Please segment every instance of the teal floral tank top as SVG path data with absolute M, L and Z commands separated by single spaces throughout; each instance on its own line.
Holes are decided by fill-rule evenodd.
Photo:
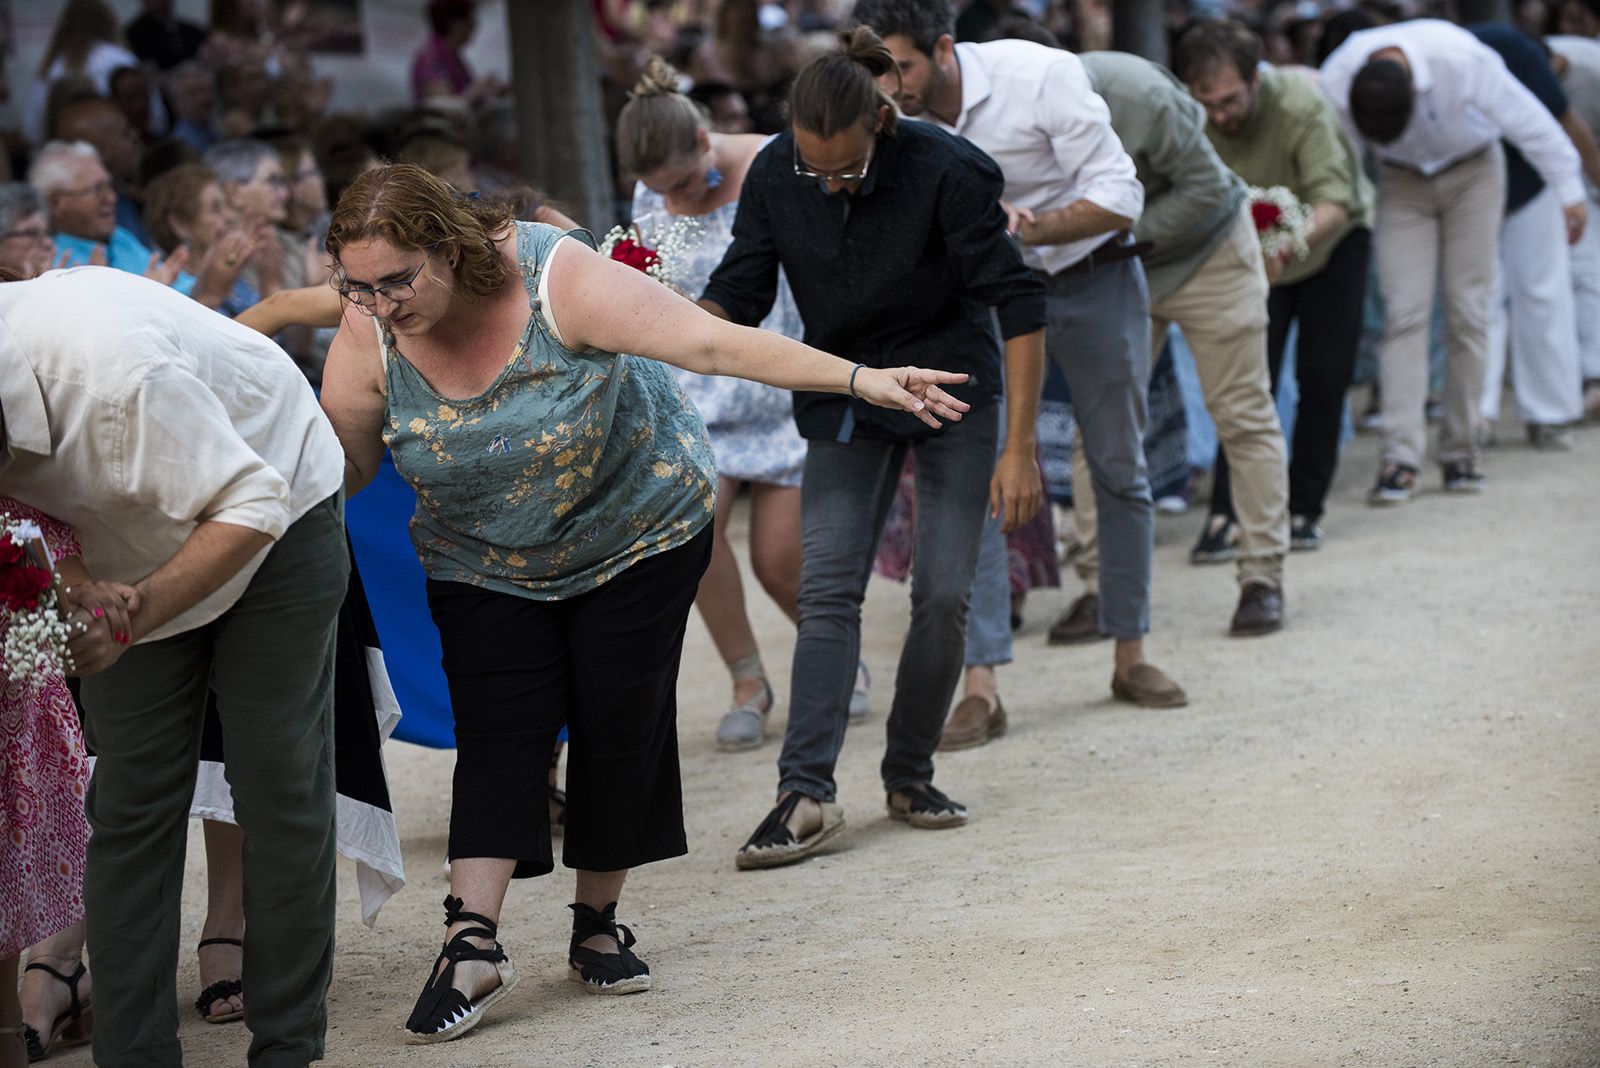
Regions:
M 576 352 L 557 341 L 540 305 L 539 280 L 563 231 L 543 224 L 518 222 L 516 250 L 531 309 L 529 324 L 501 374 L 483 394 L 469 399 L 444 398 L 433 391 L 380 324 L 386 383 L 385 439 L 399 473 L 415 491 L 418 505 L 409 526 L 414 546 L 428 577 L 541 600 L 561 600 L 592 590 L 640 560 L 686 544 L 713 519 L 717 479 L 704 426 L 666 367 L 646 358 L 598 351 Z

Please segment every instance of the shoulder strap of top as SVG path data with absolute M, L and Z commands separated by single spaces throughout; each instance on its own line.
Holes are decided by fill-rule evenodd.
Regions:
M 545 280 L 546 268 L 556 246 L 565 238 L 571 237 L 594 249 L 596 245 L 593 235 L 585 229 L 564 231 L 546 224 L 519 222 L 519 258 L 535 321 L 542 330 L 555 342 L 566 347 L 545 304 L 549 288 Z

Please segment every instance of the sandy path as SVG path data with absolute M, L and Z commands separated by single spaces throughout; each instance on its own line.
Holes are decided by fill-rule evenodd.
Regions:
M 635 874 L 621 908 L 658 980 L 651 994 L 623 999 L 586 997 L 565 978 L 567 875 L 514 884 L 502 932 L 524 981 L 472 1036 L 442 1047 L 402 1047 L 399 1030 L 437 946 L 451 755 L 396 743 L 389 751 L 411 882 L 370 932 L 360 925 L 351 870 L 343 867 L 328 1065 L 1077 1065 L 1600 1064 L 1600 669 L 1600 429 L 1587 429 L 1567 457 L 1505 446 L 1489 458 L 1490 491 L 1478 502 L 1427 492 L 1407 508 L 1377 512 L 1361 504 L 1374 462 L 1371 439 L 1350 449 L 1331 508 L 1326 549 L 1290 561 L 1290 630 L 1268 639 L 1233 641 L 1222 635 L 1235 595 L 1229 568 L 1190 568 L 1185 555 L 1199 516 L 1161 520 L 1152 655 L 1189 689 L 1189 709 L 1138 712 L 1107 700 L 1110 648 L 1047 649 L 1042 634 L 1069 594 L 1037 593 L 1002 688 L 1013 726 L 996 744 L 939 759 L 939 783 L 975 811 L 966 830 L 916 833 L 884 819 L 876 772 L 907 591 L 875 580 L 866 608 L 867 657 L 879 680 L 873 718 L 850 733 L 838 778 L 851 829 L 831 853 L 792 869 L 736 874 L 731 856 L 769 804 L 777 745 L 734 757 L 714 752 L 709 735 L 726 701 L 722 672 L 697 620 L 684 658 L 681 729 L 691 855 Z M 189 1065 L 243 1064 L 244 1028 L 206 1027 L 185 1005 L 183 1031 Z M 757 620 L 783 694 L 790 638 L 766 605 Z M 197 937 L 204 901 L 196 834 L 185 906 L 185 944 Z M 178 978 L 185 997 L 198 985 L 187 951 Z M 87 1051 L 71 1051 L 55 1063 L 87 1065 Z

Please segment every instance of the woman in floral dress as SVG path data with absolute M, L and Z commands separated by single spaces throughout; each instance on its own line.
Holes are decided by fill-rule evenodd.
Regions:
M 742 379 L 704 376 L 674 369 L 679 385 L 698 409 L 710 435 L 720 482 L 711 561 L 695 601 L 709 632 L 733 679 L 733 706 L 719 724 L 715 740 L 726 751 L 760 746 L 774 698 L 745 606 L 741 576 L 726 531 L 738 487 L 750 487 L 750 559 L 758 582 L 791 620 L 796 620 L 800 558 L 800 479 L 806 448 L 794 424 L 790 392 Z M 656 57 L 648 65 L 617 123 L 618 160 L 624 172 L 638 177 L 632 211 L 644 243 L 661 251 L 666 280 L 691 299 L 697 298 L 731 242 L 739 191 L 750 164 L 769 138 L 759 135 L 726 135 L 709 131 L 705 114 L 679 90 L 679 73 Z M 760 326 L 800 341 L 805 330 L 786 281 L 780 276 L 774 309 Z M 865 668 L 859 671 L 850 709 L 855 716 L 867 712 Z
M 61 671 L 29 679 L 0 675 L 0 858 L 0 1066 L 27 1063 L 30 1050 L 46 1048 L 58 1038 L 87 1038 L 78 1000 L 58 1018 L 50 1033 L 24 1036 L 17 993 L 17 960 L 24 950 L 82 921 L 84 857 L 90 830 L 83 810 L 90 769 L 75 706 Z M 36 522 L 65 575 L 80 549 L 69 528 L 17 502 L 0 497 L 0 510 L 13 520 Z M 79 978 L 69 963 L 60 979 L 77 991 Z M 57 962 L 35 959 L 28 968 L 45 968 Z M 0 637 L 8 623 L 0 616 Z

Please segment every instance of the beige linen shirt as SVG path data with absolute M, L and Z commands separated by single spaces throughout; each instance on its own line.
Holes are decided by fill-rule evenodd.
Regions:
M 133 583 L 170 560 L 200 522 L 219 521 L 279 537 L 297 520 L 342 487 L 343 452 L 311 389 L 290 358 L 265 337 L 156 282 L 110 268 L 82 267 L 0 285 L 0 414 L 4 420 L 5 449 L 0 455 L 0 493 L 38 508 L 75 529 L 89 570 L 99 579 Z M 145 638 L 160 639 L 204 625 L 224 613 L 240 596 L 268 550 L 264 550 L 223 587 Z

